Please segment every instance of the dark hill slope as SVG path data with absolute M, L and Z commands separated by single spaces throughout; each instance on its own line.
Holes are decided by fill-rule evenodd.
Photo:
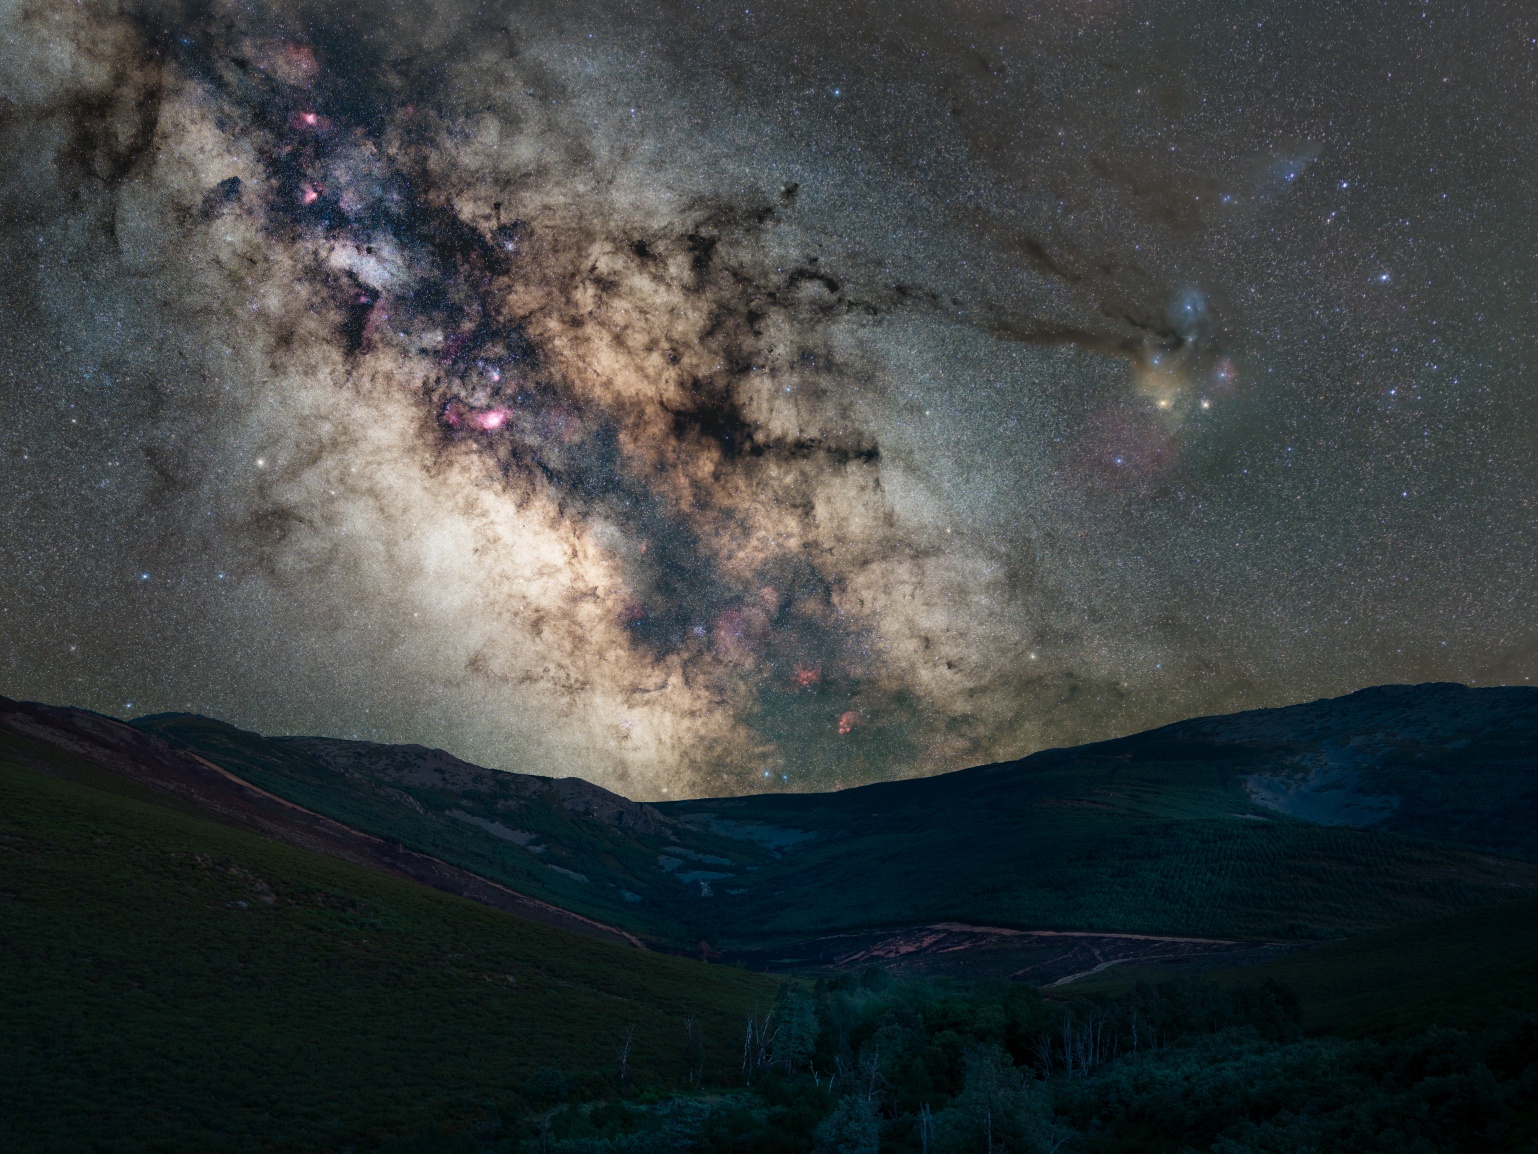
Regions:
M 1248 759 L 1257 767 L 1240 772 L 1249 797 L 1264 808 L 1322 823 L 1368 827 L 1457 843 L 1538 861 L 1538 687 L 1471 688 L 1457 684 L 1433 683 L 1416 686 L 1383 686 L 1313 703 L 1179 723 L 1129 741 L 1170 739 L 1205 744 L 1238 766 Z
M 940 776 L 815 795 L 774 795 L 663 804 L 658 810 L 677 820 L 726 833 L 781 828 L 809 834 L 770 871 L 748 883 L 733 925 L 747 924 L 768 935 L 945 920 L 1003 925 L 1247 937 L 1330 937 L 1473 906 L 1532 889 L 1535 873 L 1512 857 L 1538 858 L 1538 689 L 1431 685 L 1382 687 L 1300 706 L 1188 721 L 1129 737 Z
M 725 932 L 744 924 L 761 936 L 788 937 L 867 927 L 945 921 L 1007 926 L 1256 938 L 1333 937 L 1497 901 L 1534 889 L 1538 868 L 1531 863 L 1442 842 L 1375 829 L 1315 823 L 1258 806 L 1246 787 L 1249 778 L 1277 768 L 1266 751 L 1217 745 L 1176 735 L 1147 735 L 929 779 L 886 784 L 823 795 L 782 795 L 661 805 L 664 814 L 723 832 L 781 827 L 811 833 L 771 868 L 744 882 Z
M 491 1121 L 540 1102 L 536 1072 L 548 1067 L 613 1087 L 621 1041 L 633 1026 L 630 1066 L 638 1081 L 676 1085 L 686 1070 L 686 1019 L 704 1027 L 706 1079 L 735 1076 L 741 1020 L 771 1003 L 775 987 L 762 977 L 578 936 L 199 816 L 197 800 L 156 789 L 9 732 L 0 736 L 0 1106 L 6 1150 L 234 1151 L 368 1149 L 380 1138 L 452 1119 Z
M 1411 1029 L 1429 1024 L 1451 1027 L 1476 1027 L 1495 1023 L 1515 1013 L 1538 1011 L 1538 900 L 1527 899 L 1377 931 L 1304 951 L 1272 965 L 1224 971 L 1218 979 L 1227 984 L 1251 983 L 1270 977 L 1286 983 L 1301 993 L 1310 1028 L 1357 1032 L 1386 1029 Z
M 433 749 L 318 738 L 269 738 L 187 713 L 137 719 L 135 728 L 219 765 L 256 786 L 367 833 L 448 862 L 513 889 L 606 923 L 622 925 L 657 944 L 693 950 L 707 928 L 708 905 L 699 901 L 713 879 L 773 861 L 773 852 L 752 842 L 724 837 L 663 816 L 654 806 L 638 804 L 577 778 L 556 779 L 484 769 Z
M 135 723 L 284 797 L 574 910 L 682 949 L 702 938 L 731 949 L 757 948 L 832 933 L 950 921 L 996 926 L 1269 939 L 1334 937 L 1489 904 L 1538 889 L 1538 866 L 1529 860 L 1538 831 L 1538 690 L 1426 686 L 1382 688 L 1300 706 L 1184 722 L 1144 734 L 935 777 L 811 795 L 782 794 L 638 806 L 585 783 L 486 771 L 432 750 L 310 739 L 265 738 L 205 719 L 172 714 Z
M 1538 898 L 1528 898 L 1369 932 L 1353 938 L 1293 951 L 1280 960 L 1228 968 L 1201 967 L 1202 976 L 1225 986 L 1252 985 L 1269 978 L 1281 981 L 1299 994 L 1309 1030 L 1355 1033 L 1416 1029 L 1431 1025 L 1474 1029 L 1538 1009 Z M 1140 982 L 1157 983 L 1170 980 L 1177 968 L 1133 965 L 1115 967 L 1052 991 L 1055 998 L 1125 994 Z
M 82 710 L 21 703 L 0 697 L 0 730 L 85 760 L 193 804 L 195 810 L 291 844 L 432 886 L 521 916 L 591 936 L 640 945 L 632 934 L 510 889 L 389 839 L 350 827 L 334 817 L 304 807 L 292 798 L 265 791 L 208 760 L 116 720 Z

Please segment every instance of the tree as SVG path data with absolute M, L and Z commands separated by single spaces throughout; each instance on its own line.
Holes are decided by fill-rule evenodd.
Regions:
M 873 1103 L 868 1095 L 858 1092 L 842 1097 L 833 1111 L 815 1130 L 817 1154 L 877 1154 L 879 1147 L 879 1123 Z
M 777 1033 L 773 1013 L 766 1014 L 760 1020 L 755 1012 L 750 1012 L 746 1023 L 741 1070 L 745 1085 L 751 1086 L 761 1069 L 768 1065 Z
M 631 1080 L 630 1057 L 635 1028 L 632 1023 L 623 1039 L 619 1054 L 619 1080 L 621 1088 L 627 1088 L 630 1084 Z
M 701 1083 L 705 1057 L 705 1047 L 702 1027 L 692 1015 L 685 1021 L 685 1044 L 684 1059 L 686 1068 L 685 1079 L 687 1084 L 698 1090 Z
M 816 1049 L 819 1027 L 815 1004 L 806 990 L 800 983 L 788 981 L 779 988 L 771 1018 L 774 1025 L 772 1052 L 774 1063 L 793 1073 L 808 1064 Z
M 1043 1090 L 1025 1076 L 1000 1047 L 991 1044 L 976 1047 L 966 1054 L 964 1089 L 952 1104 L 935 1116 L 933 1149 L 939 1154 L 1049 1154 L 1063 1144 L 1069 1133 L 1055 1125 Z

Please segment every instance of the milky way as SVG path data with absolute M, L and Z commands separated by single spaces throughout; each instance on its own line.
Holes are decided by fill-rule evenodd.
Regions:
M 11 416 L 0 436 L 6 692 L 130 714 L 191 708 L 259 729 L 422 741 L 494 766 L 588 777 L 638 797 L 821 787 L 949 769 L 1216 710 L 1274 704 L 1391 680 L 1525 681 L 1535 670 L 1532 356 L 1535 22 L 1512 8 L 1298 7 L 1160 3 L 957 3 L 947 5 L 582 6 L 19 4 L 0 15 L 0 191 L 7 276 L 0 302 L 0 380 Z

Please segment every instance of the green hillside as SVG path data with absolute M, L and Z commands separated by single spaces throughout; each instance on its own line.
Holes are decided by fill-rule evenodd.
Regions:
M 641 806 L 603 816 L 596 787 L 481 769 L 426 749 L 255 735 L 204 718 L 171 715 L 137 721 L 137 726 L 197 752 L 284 797 L 534 895 L 685 950 L 703 938 L 719 948 L 744 950 L 837 932 L 948 921 L 1000 926 L 1286 940 L 1331 938 L 1473 908 L 1538 889 L 1538 864 L 1386 830 L 1304 820 L 1255 804 L 1245 782 L 1289 763 L 1275 740 L 1249 745 L 1163 731 L 936 777 L 809 795 L 782 794 Z
M 0 1109 L 8 1149 L 36 1151 L 318 1149 L 470 1116 L 494 1123 L 539 1102 L 559 1070 L 572 1086 L 613 1087 L 622 1039 L 634 1029 L 629 1066 L 637 1083 L 678 1086 L 691 1063 L 686 1022 L 692 1017 L 704 1036 L 704 1079 L 735 1077 L 741 1023 L 753 1007 L 768 1007 L 776 989 L 769 979 L 575 936 L 208 821 L 175 801 L 36 744 L 0 734 L 0 1052 Z
M 1529 899 L 1386 929 L 1318 947 L 1264 966 L 1221 972 L 1217 980 L 1228 983 L 1261 981 L 1269 976 L 1298 990 L 1310 1028 L 1355 1032 L 1436 1024 L 1462 1027 L 1487 1025 L 1515 1011 L 1538 1011 L 1538 900 Z
M 570 910 L 630 929 L 660 944 L 692 950 L 701 937 L 712 933 L 711 910 L 695 899 L 703 892 L 697 882 L 774 860 L 764 847 L 665 821 L 651 806 L 640 806 L 577 779 L 558 780 L 483 769 L 426 748 L 307 738 L 268 738 L 204 717 L 176 714 L 139 719 L 134 727 L 194 751 L 266 790 L 369 833 L 395 841 Z
M 734 908 L 723 908 L 719 932 L 724 939 L 743 931 L 786 939 L 837 929 L 948 920 L 990 925 L 1276 939 L 1330 938 L 1497 902 L 1538 887 L 1535 864 L 1379 830 L 1317 824 L 1264 810 L 1249 800 L 1241 774 L 1259 755 L 1215 751 L 1202 743 L 1144 738 L 1038 755 L 1020 762 L 821 795 L 775 795 L 659 806 L 667 815 L 708 828 L 799 831 L 807 836 L 772 867 L 744 878 Z

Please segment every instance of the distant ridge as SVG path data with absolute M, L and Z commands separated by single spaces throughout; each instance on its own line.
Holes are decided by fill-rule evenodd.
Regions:
M 901 959 L 944 926 L 975 928 L 919 950 L 925 967 L 999 974 L 1076 972 L 1077 957 L 1041 954 L 1065 933 L 1103 953 L 1144 950 L 1138 942 L 1205 939 L 1238 956 L 1445 916 L 1538 892 L 1538 688 L 1429 685 L 1378 687 L 1294 706 L 1191 719 L 1138 734 L 950 773 L 814 794 L 765 794 L 644 805 L 578 779 L 507 773 L 475 766 L 440 750 L 314 737 L 269 738 L 193 714 L 159 714 L 122 724 L 79 711 L 24 706 L 74 740 L 152 736 L 153 766 L 176 750 L 208 780 L 238 780 L 267 807 L 288 803 L 286 836 L 312 837 L 326 820 L 346 830 L 348 854 L 365 845 L 387 867 L 462 893 L 479 888 L 529 916 L 564 918 L 665 951 L 734 958 L 756 966 L 848 966 L 874 949 Z M 1011 960 L 1029 942 L 1036 953 Z

